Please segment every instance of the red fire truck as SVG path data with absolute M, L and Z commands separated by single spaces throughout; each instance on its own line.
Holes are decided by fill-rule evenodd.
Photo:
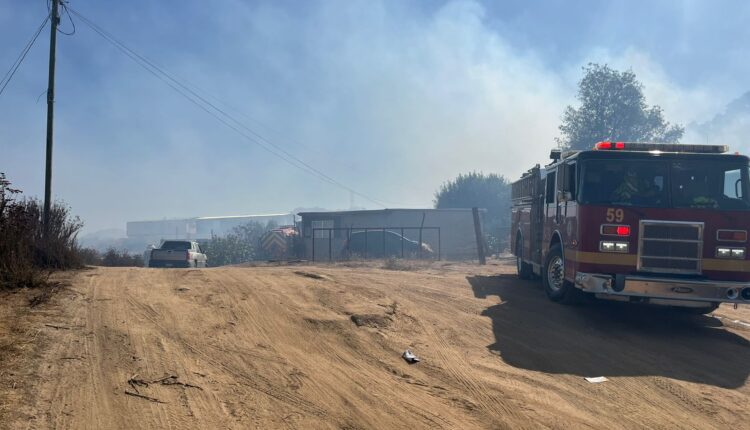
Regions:
M 537 275 L 541 277 L 546 293 L 551 300 L 566 303 L 576 302 L 587 293 L 606 299 L 690 308 L 692 312 L 708 313 L 723 303 L 750 303 L 750 262 L 747 258 L 748 234 L 750 227 L 750 206 L 749 159 L 745 156 L 727 154 L 727 147 L 720 145 L 694 145 L 617 142 L 598 142 L 591 151 L 551 151 L 552 163 L 544 167 L 535 166 L 512 185 L 512 242 L 519 276 L 525 279 Z

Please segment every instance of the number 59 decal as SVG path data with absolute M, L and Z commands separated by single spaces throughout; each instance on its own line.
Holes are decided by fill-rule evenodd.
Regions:
M 609 222 L 622 222 L 624 218 L 624 213 L 623 209 L 608 208 L 606 214 L 606 221 Z

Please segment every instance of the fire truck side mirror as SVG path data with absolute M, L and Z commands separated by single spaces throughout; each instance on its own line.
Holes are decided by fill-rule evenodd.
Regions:
M 566 202 L 572 200 L 572 193 L 569 188 L 570 180 L 570 176 L 574 171 L 571 165 L 564 163 L 560 163 L 557 169 L 557 182 L 556 186 L 557 190 L 556 196 L 558 202 Z
M 558 192 L 563 191 L 569 191 L 568 188 L 569 181 L 570 167 L 568 164 L 563 163 L 558 166 L 557 171 L 557 184 L 556 184 Z

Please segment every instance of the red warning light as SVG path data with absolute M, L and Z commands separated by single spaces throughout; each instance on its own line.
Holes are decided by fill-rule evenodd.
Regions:
M 747 231 L 739 230 L 717 230 L 717 239 L 723 241 L 730 241 L 743 242 L 747 241 Z
M 598 150 L 607 150 L 612 149 L 612 142 L 607 141 L 597 142 L 594 148 Z
M 620 149 L 625 149 L 625 143 L 623 142 L 616 142 L 615 145 L 615 149 L 622 150 Z
M 624 237 L 630 236 L 631 230 L 630 226 L 626 225 L 604 224 L 600 226 L 600 232 L 602 235 L 621 236 L 626 236 Z
M 619 225 L 621 226 L 617 226 L 616 231 L 617 235 L 620 236 L 629 236 L 630 234 L 630 226 L 624 225 Z

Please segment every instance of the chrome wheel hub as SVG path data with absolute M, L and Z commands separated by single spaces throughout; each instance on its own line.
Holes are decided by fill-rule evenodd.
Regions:
M 547 279 L 548 285 L 551 289 L 555 291 L 559 291 L 563 287 L 564 277 L 564 262 L 561 256 L 554 256 L 550 262 L 547 268 Z

